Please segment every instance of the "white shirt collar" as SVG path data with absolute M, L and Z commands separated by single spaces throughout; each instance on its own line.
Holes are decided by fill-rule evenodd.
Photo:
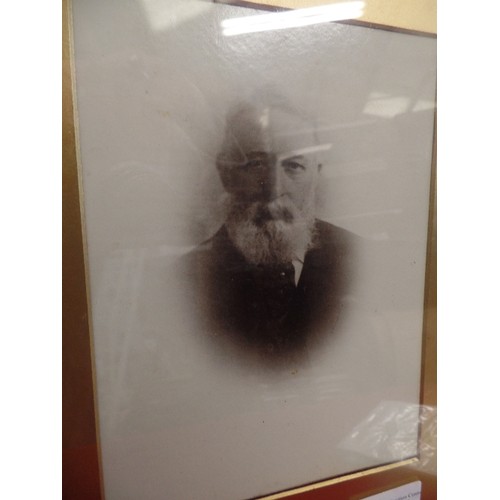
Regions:
M 303 267 L 304 263 L 305 255 L 305 249 L 304 251 L 296 253 L 295 257 L 292 261 L 293 266 L 295 271 L 294 276 L 294 280 L 296 285 L 299 285 L 298 284 Z

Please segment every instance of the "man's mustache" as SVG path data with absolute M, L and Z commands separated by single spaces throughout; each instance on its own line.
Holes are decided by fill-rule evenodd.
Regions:
M 280 220 L 291 224 L 295 219 L 295 215 L 290 208 L 280 201 L 274 201 L 270 203 L 258 203 L 255 209 L 255 213 L 253 220 L 256 225 L 263 225 L 267 222 Z

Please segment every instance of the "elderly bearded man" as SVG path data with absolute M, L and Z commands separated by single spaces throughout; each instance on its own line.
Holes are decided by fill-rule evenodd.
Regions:
M 229 197 L 226 222 L 214 236 L 185 257 L 183 265 L 191 292 L 190 303 L 202 311 L 203 331 L 223 345 L 230 345 L 262 359 L 297 359 L 325 333 L 332 331 L 338 319 L 348 288 L 352 264 L 354 234 L 315 218 L 316 191 L 320 178 L 319 152 L 327 147 L 319 145 L 310 122 L 295 111 L 282 106 L 263 106 L 241 105 L 227 116 L 225 137 L 216 164 L 223 186 Z

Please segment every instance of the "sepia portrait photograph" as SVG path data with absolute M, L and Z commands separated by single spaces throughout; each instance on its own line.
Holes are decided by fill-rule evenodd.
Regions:
M 322 8 L 289 11 L 198 0 L 72 0 L 75 114 L 80 174 L 103 487 L 107 499 L 236 499 L 253 498 L 418 456 L 425 282 L 432 195 L 436 73 L 436 40 L 432 37 L 353 22 L 364 2 L 338 2 Z

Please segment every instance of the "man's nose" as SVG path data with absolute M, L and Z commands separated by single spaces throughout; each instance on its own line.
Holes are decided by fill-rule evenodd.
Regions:
M 283 181 L 279 166 L 275 158 L 267 158 L 266 167 L 263 172 L 260 182 L 262 197 L 267 201 L 271 201 L 282 195 Z

